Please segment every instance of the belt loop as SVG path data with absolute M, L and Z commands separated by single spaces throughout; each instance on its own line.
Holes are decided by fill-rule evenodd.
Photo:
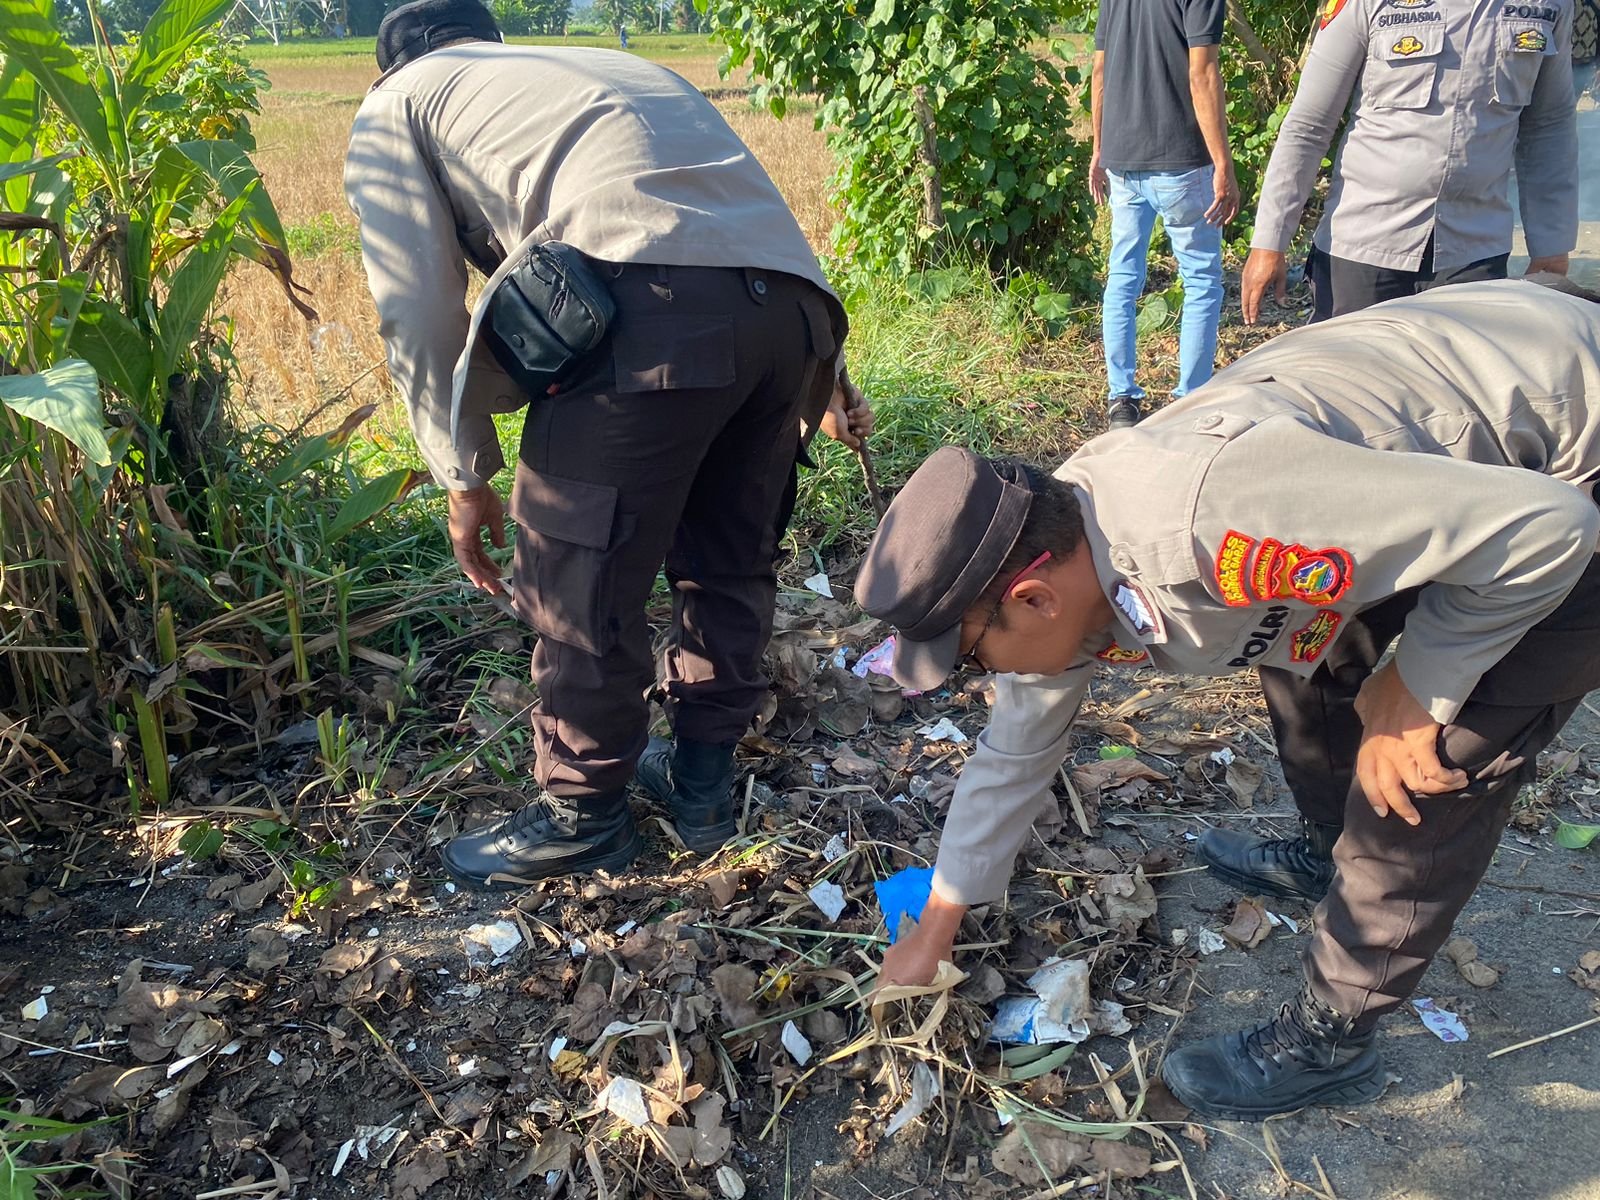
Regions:
M 742 268 L 748 292 L 753 302 L 759 305 L 765 305 L 767 301 L 768 285 L 762 273 L 757 269 L 749 267 Z

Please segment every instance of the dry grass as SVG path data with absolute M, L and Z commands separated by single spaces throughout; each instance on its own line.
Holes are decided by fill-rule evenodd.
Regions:
M 296 255 L 296 275 L 312 292 L 320 323 L 306 324 L 288 307 L 269 275 L 250 264 L 240 265 L 231 276 L 219 307 L 236 321 L 236 350 L 244 376 L 243 401 L 253 415 L 290 425 L 381 359 L 383 350 L 359 258 L 347 250 L 357 225 L 342 196 L 342 172 L 350 124 L 360 99 L 378 72 L 371 63 L 346 59 L 265 62 L 271 82 L 257 126 L 257 163 L 288 230 L 314 228 L 336 245 L 319 253 Z M 826 251 L 834 218 L 826 200 L 825 183 L 833 164 L 824 140 L 804 112 L 780 122 L 752 106 L 739 87 L 717 77 L 717 52 L 708 48 L 702 56 L 672 55 L 668 65 L 700 89 L 711 91 L 735 131 L 746 141 L 790 203 L 813 246 Z M 357 382 L 350 403 L 388 398 L 388 376 L 381 368 Z M 349 240 L 325 236 L 329 232 L 350 231 Z

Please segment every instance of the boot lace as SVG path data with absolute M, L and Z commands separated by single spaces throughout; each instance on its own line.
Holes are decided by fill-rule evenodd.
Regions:
M 1284 1058 L 1307 1065 L 1322 1066 L 1328 1056 L 1325 1040 L 1307 1028 L 1301 1020 L 1295 1002 L 1289 1002 L 1282 1007 L 1276 1017 L 1262 1024 L 1245 1036 L 1242 1047 L 1264 1076 Z

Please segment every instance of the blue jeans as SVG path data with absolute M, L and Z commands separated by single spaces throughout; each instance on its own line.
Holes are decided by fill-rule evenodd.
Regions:
M 1180 369 L 1173 397 L 1183 396 L 1208 380 L 1214 371 L 1223 288 L 1220 227 L 1206 222 L 1203 216 L 1214 200 L 1214 169 L 1209 165 L 1184 172 L 1110 172 L 1112 240 L 1103 305 L 1103 337 L 1110 396 L 1145 396 L 1135 381 L 1137 302 L 1146 282 L 1148 249 L 1156 217 L 1160 216 L 1176 257 L 1184 289 L 1180 337 Z

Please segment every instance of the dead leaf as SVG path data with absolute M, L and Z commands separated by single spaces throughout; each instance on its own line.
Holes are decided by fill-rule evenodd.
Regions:
M 1264 908 L 1259 902 L 1247 897 L 1237 903 L 1232 921 L 1220 931 L 1223 936 L 1241 949 L 1252 949 L 1266 939 L 1271 930 L 1271 923 Z
M 1579 967 L 1588 973 L 1600 972 L 1600 950 L 1590 950 L 1581 955 L 1578 961 Z
M 1109 1171 L 1115 1178 L 1142 1178 L 1149 1174 L 1151 1163 L 1151 1153 L 1147 1148 L 1123 1140 L 1095 1139 L 1092 1144 L 1092 1156 L 1095 1174 Z
M 759 1020 L 759 1013 L 750 1000 L 760 988 L 759 978 L 751 968 L 739 964 L 729 963 L 718 967 L 711 974 L 711 981 L 716 991 L 724 1020 L 730 1029 L 744 1028 Z
M 323 975 L 334 980 L 340 979 L 370 962 L 377 952 L 377 946 L 370 942 L 343 942 L 330 947 L 323 953 L 314 971 L 318 975 Z
M 266 877 L 256 883 L 237 888 L 228 897 L 230 903 L 236 912 L 243 914 L 254 912 L 262 907 L 266 900 L 277 893 L 283 882 L 282 872 L 275 867 Z
M 442 1153 L 430 1146 L 423 1145 L 397 1168 L 392 1183 L 394 1200 L 419 1200 L 435 1184 L 446 1178 L 449 1172 L 448 1161 Z
M 1243 758 L 1236 756 L 1226 766 L 1225 781 L 1242 809 L 1253 809 L 1254 797 L 1265 776 L 1264 768 Z
M 1462 978 L 1475 987 L 1487 989 L 1498 983 L 1500 975 L 1499 971 L 1479 959 L 1477 946 L 1469 938 L 1457 937 L 1451 939 L 1444 948 L 1443 953 L 1456 967 Z
M 1070 1170 L 1085 1163 L 1090 1157 L 1088 1139 L 1041 1124 L 1016 1121 L 996 1143 L 992 1155 L 992 1167 L 1029 1187 L 1052 1186 L 1067 1178 Z
M 1155 915 L 1157 908 L 1156 897 L 1141 867 L 1132 874 L 1120 874 L 1103 877 L 1096 882 L 1095 895 L 1109 925 L 1131 928 Z
M 832 760 L 832 767 L 842 775 L 853 778 L 865 778 L 875 775 L 879 770 L 879 765 L 875 762 L 854 753 L 847 748 L 841 748 Z
M 248 931 L 246 939 L 250 947 L 247 957 L 247 969 L 256 972 L 264 972 L 286 966 L 290 959 L 291 951 L 288 943 L 277 930 L 269 926 L 257 926 Z
M 1135 781 L 1164 782 L 1170 777 L 1136 758 L 1120 758 L 1107 760 L 1097 760 L 1075 766 L 1071 770 L 1071 777 L 1075 786 L 1083 791 L 1097 791 L 1119 787 Z
M 704 881 L 711 892 L 716 908 L 725 908 L 731 904 L 740 891 L 749 872 L 736 868 L 716 871 L 704 876 Z

